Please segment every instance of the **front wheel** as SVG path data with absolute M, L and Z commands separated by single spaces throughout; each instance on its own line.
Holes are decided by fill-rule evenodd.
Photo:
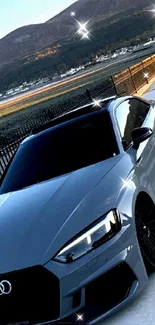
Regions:
M 140 201 L 142 202 L 136 207 L 135 218 L 136 216 L 136 224 L 137 236 L 144 263 L 146 267 L 147 271 L 152 271 L 155 267 L 155 208 L 154 204 L 150 201 L 144 202 Z

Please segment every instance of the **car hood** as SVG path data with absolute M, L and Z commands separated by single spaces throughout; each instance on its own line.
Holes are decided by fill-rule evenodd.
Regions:
M 113 186 L 109 189 L 109 182 L 117 183 L 112 172 L 112 169 L 122 157 L 119 155 L 100 163 L 78 170 L 66 175 L 38 184 L 29 187 L 18 191 L 6 194 L 0 195 L 0 245 L 1 249 L 0 268 L 0 272 L 2 273 L 31 266 L 45 263 L 51 259 L 66 242 L 86 227 L 111 208 L 117 192 L 120 189 Z

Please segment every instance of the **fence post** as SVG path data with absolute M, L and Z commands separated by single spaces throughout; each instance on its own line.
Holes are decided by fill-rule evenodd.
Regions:
M 48 115 L 50 120 L 51 120 L 55 117 L 54 116 L 53 112 L 49 109 L 48 110 Z
M 89 100 L 92 101 L 93 99 L 90 92 L 88 88 L 86 88 L 86 93 Z
M 117 89 L 115 83 L 113 76 L 111 76 L 112 83 L 115 91 L 116 95 L 118 95 Z
M 129 66 L 128 68 L 131 78 L 134 88 L 137 94 L 137 88 L 133 77 L 132 72 Z

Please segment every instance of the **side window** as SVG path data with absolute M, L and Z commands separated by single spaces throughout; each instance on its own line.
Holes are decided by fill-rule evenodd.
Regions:
M 144 122 L 149 110 L 150 106 L 148 105 L 144 102 L 140 100 L 136 99 L 130 99 L 125 101 L 118 106 L 116 110 L 116 116 L 122 138 L 123 144 L 125 149 L 128 147 L 131 142 L 131 134 L 132 130 L 136 128 L 141 127 Z

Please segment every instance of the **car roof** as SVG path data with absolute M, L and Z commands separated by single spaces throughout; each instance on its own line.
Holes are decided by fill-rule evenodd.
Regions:
M 55 126 L 60 126 L 64 124 L 66 122 L 70 123 L 69 122 L 73 121 L 78 118 L 80 118 L 85 115 L 89 115 L 93 113 L 95 114 L 98 111 L 105 111 L 112 110 L 123 101 L 127 99 L 134 98 L 139 98 L 135 96 L 121 96 L 117 97 L 117 95 L 109 97 L 99 100 L 93 100 L 93 98 L 91 103 L 90 103 L 65 113 L 38 127 L 35 127 L 32 131 L 31 135 L 27 137 L 23 140 L 21 144 L 22 144 L 44 134 L 44 131 L 51 132 L 52 128 Z
M 115 99 L 116 99 L 116 96 L 112 96 L 101 100 L 92 100 L 92 102 L 83 106 L 77 108 L 68 112 L 66 112 L 61 115 L 57 117 L 52 119 L 51 121 L 44 124 L 38 127 L 35 127 L 32 132 L 32 134 L 36 134 L 39 132 L 47 129 L 65 122 L 70 121 L 74 119 L 79 117 L 79 118 L 90 113 L 96 112 L 106 108 L 109 103 Z

